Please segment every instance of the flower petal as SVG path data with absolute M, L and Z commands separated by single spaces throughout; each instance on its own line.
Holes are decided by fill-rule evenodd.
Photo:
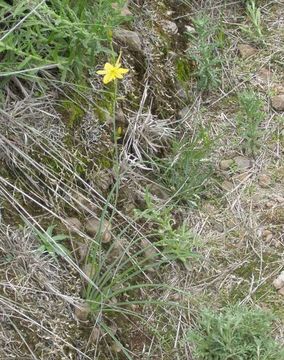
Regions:
M 106 74 L 106 70 L 98 70 L 96 73 L 100 75 L 105 75 Z
M 116 78 L 112 75 L 114 74 L 108 73 L 104 76 L 103 81 L 104 82 L 102 83 L 107 84 Z
M 104 66 L 104 70 L 107 71 L 108 71 L 112 70 L 114 66 L 111 64 L 107 62 Z
M 120 74 L 125 74 L 129 72 L 129 69 L 123 68 L 119 68 L 118 71 Z

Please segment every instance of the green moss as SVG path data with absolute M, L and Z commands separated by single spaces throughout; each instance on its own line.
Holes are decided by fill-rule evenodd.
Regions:
M 85 114 L 84 110 L 76 103 L 70 100 L 66 100 L 62 101 L 61 106 L 63 118 L 66 122 L 66 124 L 69 129 L 73 129 L 80 124 L 80 123 L 82 119 Z
M 177 78 L 181 83 L 185 83 L 189 81 L 191 77 L 191 64 L 189 60 L 185 58 L 181 57 L 179 57 L 176 61 L 175 68 L 176 66 L 176 72 Z

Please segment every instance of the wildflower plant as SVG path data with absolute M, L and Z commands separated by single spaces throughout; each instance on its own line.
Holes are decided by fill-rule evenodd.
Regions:
M 124 75 L 129 72 L 129 69 L 123 68 L 122 69 L 120 61 L 121 57 L 121 52 L 114 66 L 112 64 L 108 62 L 104 65 L 104 69 L 103 70 L 99 70 L 98 69 L 97 74 L 102 75 L 104 75 L 103 79 L 103 83 L 106 84 L 117 79 L 123 79 L 123 75 Z

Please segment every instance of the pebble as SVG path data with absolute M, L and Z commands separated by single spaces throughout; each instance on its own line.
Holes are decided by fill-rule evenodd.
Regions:
M 219 165 L 221 170 L 229 170 L 233 164 L 234 162 L 234 160 L 230 159 L 225 160 L 227 159 L 223 160 L 221 160 Z
M 260 80 L 264 82 L 269 82 L 271 78 L 271 72 L 270 70 L 266 68 L 263 68 L 258 71 L 257 75 Z
M 283 286 L 280 290 L 279 288 L 278 294 L 282 295 L 283 297 L 284 295 L 284 288 Z
M 180 118 L 188 118 L 190 115 L 190 107 L 184 107 L 184 108 L 180 110 L 178 114 Z
M 115 40 L 122 43 L 126 46 L 131 50 L 138 52 L 142 52 L 142 43 L 140 38 L 137 32 L 119 28 L 119 29 L 114 30 L 113 35 L 114 40 Z
M 110 242 L 111 238 L 111 232 L 110 234 L 111 227 L 110 223 L 106 220 L 102 220 L 104 221 L 102 223 L 100 220 L 92 218 L 93 219 L 90 219 L 86 222 L 85 227 L 86 232 L 91 236 L 94 237 L 98 234 L 99 230 L 101 232 L 102 240 L 103 243 L 107 243 Z
M 91 212 L 95 212 L 97 210 L 97 206 L 90 201 L 90 200 L 86 198 L 81 194 L 79 193 L 75 193 L 73 196 L 75 200 L 76 200 L 74 205 L 75 207 L 76 208 L 82 212 L 87 213 Z
M 78 219 L 74 217 L 70 217 L 65 219 L 65 225 L 71 233 L 75 233 L 82 228 L 82 224 L 79 219 Z
M 247 158 L 242 156 L 237 156 L 233 159 L 239 171 L 240 170 L 246 170 L 251 167 L 252 164 L 250 159 Z
M 75 315 L 79 321 L 87 321 L 90 313 L 90 308 L 88 304 L 86 303 L 82 303 L 84 304 L 76 305 L 75 308 Z
M 76 252 L 78 253 L 79 257 L 79 262 L 81 263 L 85 260 L 88 255 L 89 251 L 89 245 L 85 243 L 81 242 L 78 242 L 78 247 L 77 245 Z
M 185 31 L 188 33 L 192 34 L 196 32 L 195 28 L 189 25 L 185 25 Z
M 225 180 L 221 185 L 222 189 L 228 192 L 232 191 L 235 187 L 233 183 L 227 180 Z
M 260 175 L 258 180 L 260 187 L 264 188 L 268 188 L 269 187 L 271 183 L 271 179 L 268 175 L 264 174 L 263 174 L 261 175 Z
M 99 339 L 101 335 L 101 332 L 99 328 L 98 327 L 94 327 L 91 332 L 91 333 L 89 337 L 89 342 L 92 343 L 96 343 Z
M 173 35 L 178 33 L 178 28 L 175 22 L 167 20 L 163 20 L 161 23 L 162 27 L 164 31 L 170 34 L 174 34 Z
M 283 288 L 284 286 L 284 271 L 282 271 L 278 277 L 273 281 L 273 285 L 277 290 Z
M 280 94 L 280 95 L 273 96 L 271 99 L 271 103 L 273 108 L 277 111 L 284 111 L 284 94 Z
M 247 44 L 240 44 L 238 47 L 238 49 L 240 53 L 241 57 L 245 59 L 252 56 L 253 55 L 257 53 L 257 49 Z

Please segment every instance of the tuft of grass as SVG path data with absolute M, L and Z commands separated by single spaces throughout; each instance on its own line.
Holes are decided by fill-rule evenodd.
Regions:
M 239 112 L 237 116 L 237 129 L 239 136 L 243 139 L 244 143 L 244 147 L 247 152 L 254 155 L 260 144 L 259 142 L 261 135 L 260 123 L 264 120 L 265 116 L 263 109 L 264 104 L 260 97 L 252 91 L 247 90 L 238 94 L 238 97 L 240 108 Z
M 195 68 L 194 74 L 197 79 L 197 85 L 200 90 L 210 90 L 216 88 L 220 83 L 220 75 L 221 71 L 220 69 L 221 59 L 218 55 L 217 50 L 220 45 L 217 39 L 217 33 L 218 27 L 212 24 L 212 20 L 205 16 L 199 17 L 193 20 L 193 24 L 196 32 L 190 35 L 191 45 L 188 51 L 189 58 L 194 62 Z
M 202 128 L 196 132 L 196 133 L 191 140 L 175 141 L 172 144 L 172 154 L 160 162 L 161 179 L 165 186 L 169 188 L 173 193 L 173 199 L 179 202 L 184 202 L 194 204 L 199 200 L 200 196 L 204 190 L 204 186 L 208 181 L 212 172 L 212 168 L 210 164 L 209 158 L 212 152 L 213 146 L 213 141 L 210 137 L 207 130 Z
M 236 306 L 225 309 L 219 313 L 209 309 L 202 311 L 195 330 L 189 334 L 189 338 L 194 348 L 195 359 L 202 360 L 226 360 L 230 359 L 235 360 L 278 360 L 283 358 L 284 352 L 279 345 L 273 338 L 271 334 L 273 329 L 272 325 L 273 317 L 270 313 L 259 309 L 252 309 Z
M 52 0 L 48 1 L 16 1 L 11 5 L 1 2 L 0 7 L 1 28 L 0 47 L 1 60 L 0 69 L 1 76 L 6 81 L 12 76 L 28 79 L 37 78 L 38 73 L 50 68 L 60 72 L 61 82 L 66 79 L 82 81 L 88 70 L 94 66 L 96 57 L 100 54 L 111 52 L 107 46 L 111 39 L 112 29 L 125 20 L 120 11 L 125 2 L 121 0 L 117 1 L 117 7 L 112 6 L 113 1 L 107 0 L 94 2 L 89 0 Z
M 172 216 L 173 206 L 164 207 L 158 208 L 153 202 L 152 197 L 149 192 L 146 192 L 145 199 L 146 205 L 146 209 L 142 211 L 138 210 L 135 213 L 141 218 L 148 221 L 150 225 L 154 226 L 155 228 L 150 235 L 156 240 L 154 246 L 161 247 L 164 255 L 170 260 L 179 260 L 186 264 L 190 258 L 197 257 L 196 248 L 198 244 L 197 237 L 188 228 L 185 223 L 176 227 L 175 222 Z
M 256 1 L 254 0 L 249 0 L 247 1 L 246 2 L 246 13 L 249 19 L 252 26 L 243 26 L 242 29 L 244 32 L 248 34 L 251 39 L 257 42 L 263 42 L 263 36 L 261 20 L 261 15 L 260 8 L 256 6 Z

